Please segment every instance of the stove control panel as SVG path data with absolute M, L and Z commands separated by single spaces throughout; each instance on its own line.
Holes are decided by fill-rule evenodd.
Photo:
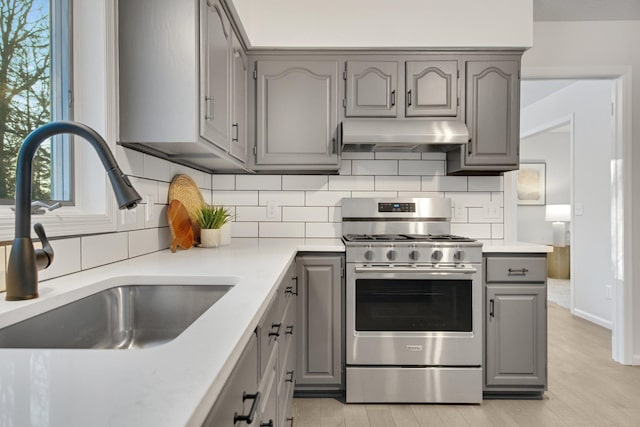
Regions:
M 378 212 L 415 212 L 416 208 L 415 203 L 405 203 L 387 202 L 385 203 L 378 203 Z

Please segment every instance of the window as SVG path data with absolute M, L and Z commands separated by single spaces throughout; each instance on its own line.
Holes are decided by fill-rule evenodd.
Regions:
M 70 76 L 71 65 L 69 0 L 0 0 L 0 204 L 14 204 L 16 161 L 20 145 L 29 132 L 50 121 L 70 118 Z M 71 201 L 73 194 L 71 186 L 72 147 L 68 137 L 59 137 L 41 145 L 33 164 L 33 200 L 58 201 Z

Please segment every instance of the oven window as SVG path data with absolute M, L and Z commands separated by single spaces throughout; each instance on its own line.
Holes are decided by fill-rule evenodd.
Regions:
M 384 279 L 356 279 L 356 331 L 449 331 L 472 332 L 472 282 L 468 280 L 406 280 Z

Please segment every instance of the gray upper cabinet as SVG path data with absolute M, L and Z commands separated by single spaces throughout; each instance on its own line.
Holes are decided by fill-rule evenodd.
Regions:
M 118 140 L 121 144 L 166 157 L 171 160 L 215 170 L 243 170 L 245 158 L 240 149 L 232 144 L 231 128 L 236 116 L 231 109 L 231 95 L 243 97 L 242 79 L 236 78 L 232 89 L 231 73 L 236 61 L 232 51 L 242 50 L 240 44 L 232 41 L 233 29 L 219 0 L 138 0 L 118 2 L 119 130 Z M 246 107 L 238 106 L 238 111 Z
M 296 390 L 326 390 L 343 388 L 343 316 L 342 255 L 323 254 L 298 256 L 296 260 L 297 268 L 299 302 L 297 315 L 298 335 L 297 368 L 298 373 Z
M 248 60 L 235 33 L 231 33 L 231 71 L 232 82 L 231 113 L 231 123 L 230 154 L 244 163 L 246 158 L 247 136 L 247 96 L 248 74 Z
M 517 169 L 519 164 L 519 117 L 520 107 L 519 103 L 520 83 L 519 73 L 520 61 L 519 56 L 517 60 L 470 60 L 466 62 L 466 123 L 470 133 L 470 142 L 466 148 L 448 152 L 448 173 L 471 172 L 499 173 Z
M 397 112 L 396 104 L 398 77 L 398 61 L 346 61 L 346 117 L 397 117 Z
M 202 0 L 200 17 L 201 21 L 201 40 L 200 44 L 201 54 L 201 78 L 200 116 L 201 136 L 215 144 L 226 151 L 230 151 L 229 128 L 229 88 L 230 84 L 229 71 L 229 54 L 231 46 L 231 33 L 230 24 L 219 2 L 214 0 Z
M 406 61 L 406 117 L 429 117 L 433 116 L 444 117 L 458 117 L 458 60 L 440 61 Z
M 256 62 L 256 144 L 255 157 L 256 169 L 266 166 L 274 166 L 280 169 L 313 169 L 337 169 L 339 162 L 337 133 L 338 61 L 293 61 L 265 60 Z

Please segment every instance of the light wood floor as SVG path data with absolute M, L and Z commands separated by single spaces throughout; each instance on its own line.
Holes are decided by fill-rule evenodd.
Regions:
M 549 302 L 548 308 L 549 364 L 549 387 L 543 400 L 486 400 L 480 405 L 403 405 L 399 404 L 381 405 L 345 404 L 335 399 L 299 398 L 294 400 L 295 427 L 362 427 L 495 426 L 640 426 L 640 367 L 621 366 L 611 360 L 611 331 L 570 315 L 565 308 Z

